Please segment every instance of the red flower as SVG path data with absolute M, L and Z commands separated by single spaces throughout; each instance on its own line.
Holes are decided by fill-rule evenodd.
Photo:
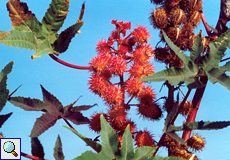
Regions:
M 146 29 L 148 28 L 139 25 L 132 33 L 132 36 L 135 38 L 136 42 L 143 43 L 149 42 L 148 41 L 150 38 L 150 32 Z

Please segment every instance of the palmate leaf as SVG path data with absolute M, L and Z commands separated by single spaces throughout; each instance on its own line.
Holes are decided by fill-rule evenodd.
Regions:
M 54 149 L 54 153 L 53 154 L 55 158 L 55 160 L 64 160 L 64 155 L 62 149 L 62 145 L 61 140 L 59 135 L 58 134 Z
M 44 157 L 44 150 L 42 145 L 37 137 L 33 137 L 35 138 L 31 138 L 31 149 L 32 147 L 31 151 L 32 155 L 43 159 Z
M 63 127 L 68 129 L 78 136 L 80 138 L 89 146 L 99 153 L 101 150 L 101 144 L 98 143 L 90 138 L 87 138 L 87 137 L 80 134 L 80 133 L 73 129 L 69 127 L 62 125 Z
M 193 60 L 200 60 L 193 56 L 198 55 L 198 53 L 194 53 L 196 52 L 201 52 L 199 51 L 203 48 L 197 43 L 201 43 L 200 39 L 197 39 L 195 42 L 194 48 L 194 52 L 192 55 L 192 59 L 187 56 L 175 45 L 173 43 L 168 37 L 165 33 L 166 32 L 162 31 L 164 36 L 165 40 L 169 46 L 177 55 L 183 62 L 184 63 L 184 67 L 182 68 L 176 67 L 172 67 L 168 69 L 163 70 L 146 77 L 145 77 L 139 80 L 144 81 L 152 81 L 156 82 L 161 81 L 166 81 L 166 80 L 172 85 L 177 85 L 181 82 L 185 82 L 188 88 L 192 89 L 193 88 L 202 87 L 203 85 L 199 80 L 198 76 L 199 70 L 199 63 L 197 62 L 193 62 Z
M 35 15 L 29 10 L 27 4 L 22 2 L 19 0 L 9 0 L 7 4 L 7 10 L 9 11 L 9 15 L 12 22 L 13 29 L 9 32 L 0 32 L 0 43 L 10 46 L 18 47 L 27 49 L 36 50 L 32 58 L 33 59 L 37 58 L 45 54 L 54 54 L 58 55 L 64 52 L 68 49 L 69 44 L 76 33 L 80 33 L 79 30 L 84 23 L 82 20 L 84 13 L 85 5 L 83 4 L 79 18 L 76 23 L 65 30 L 59 35 L 58 32 L 62 26 L 69 10 L 69 0 L 52 0 L 47 11 L 46 12 L 41 22 L 37 19 Z
M 83 116 L 82 113 L 77 110 L 72 106 L 74 105 L 76 101 L 68 106 L 64 107 L 58 99 L 50 93 L 41 85 L 41 87 L 43 95 L 43 102 L 37 99 L 26 98 L 22 97 L 10 97 L 9 102 L 10 102 L 14 105 L 23 109 L 26 111 L 42 111 L 46 113 L 41 116 L 42 117 L 37 118 L 30 135 L 32 137 L 37 137 L 47 130 L 55 124 L 57 120 L 63 118 L 69 120 L 75 124 L 77 125 L 84 124 L 88 124 L 92 122 L 88 119 L 89 118 Z M 88 106 L 90 105 L 84 105 L 88 107 L 83 107 L 86 111 L 86 108 L 92 108 Z
M 12 70 L 13 64 L 14 64 L 12 60 L 11 62 L 7 64 L 4 68 L 4 69 L 1 70 L 0 75 L 0 111 L 2 110 L 6 103 L 8 98 L 9 92 L 9 90 L 7 88 L 7 76 Z
M 180 143 L 186 146 L 186 144 L 184 140 L 185 139 L 180 138 L 175 132 L 165 132 L 166 134 Z
M 131 160 L 145 160 L 152 156 L 155 152 L 156 151 L 156 147 L 142 146 L 144 147 L 138 147 L 140 148 L 136 149 L 133 157 Z

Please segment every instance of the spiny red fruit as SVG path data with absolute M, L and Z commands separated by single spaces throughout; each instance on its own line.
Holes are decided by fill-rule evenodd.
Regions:
M 110 47 L 108 43 L 107 43 L 105 39 L 102 39 L 101 41 L 100 39 L 96 45 L 96 50 L 98 53 L 109 52 L 110 52 Z
M 136 29 L 133 29 L 135 30 L 131 33 L 134 38 L 136 42 L 141 43 L 141 44 L 144 43 L 148 42 L 150 38 L 150 32 L 146 29 L 148 28 L 139 25 Z
M 135 145 L 137 145 L 137 147 L 148 146 L 154 147 L 155 146 L 155 142 L 153 138 L 153 136 L 150 132 L 145 129 L 144 131 L 139 131 L 136 133 L 135 140 Z
M 109 64 L 109 66 L 111 73 L 118 76 L 123 74 L 126 70 L 126 65 L 127 65 L 125 60 L 122 58 L 117 56 L 113 56 L 110 60 L 108 66 Z
M 153 48 L 149 45 L 140 45 L 142 46 L 138 46 L 133 53 L 132 60 L 136 62 L 141 63 L 141 64 L 144 63 L 150 59 L 150 58 L 153 54 Z
M 159 120 L 161 118 L 162 114 L 162 112 L 158 105 L 159 104 L 157 104 L 153 102 L 152 103 L 146 104 L 139 104 L 137 110 L 139 115 L 140 114 L 144 118 L 152 120 Z
M 132 78 L 128 80 L 125 82 L 125 88 L 128 93 L 130 96 L 135 95 L 135 96 L 140 92 L 143 87 L 143 83 L 142 81 L 138 81 L 138 79 L 134 78 Z
M 107 104 L 111 105 L 115 104 L 119 104 L 123 101 L 123 97 L 124 93 L 122 91 L 120 87 L 116 87 L 115 85 L 111 84 L 112 85 L 108 85 L 106 88 L 102 97 Z
M 147 62 L 142 64 L 134 62 L 131 66 L 130 71 L 129 69 L 130 76 L 138 79 L 143 78 L 154 73 L 154 68 L 151 64 Z
M 99 113 L 95 112 L 90 118 L 90 119 L 92 123 L 89 124 L 89 128 L 97 133 L 99 133 L 101 131 L 101 127 L 100 118 L 101 113 Z M 108 118 L 107 114 L 103 114 L 103 115 L 108 122 Z
M 107 81 L 106 80 L 103 76 L 96 75 L 92 75 L 90 78 L 89 82 L 88 80 L 89 88 L 91 91 L 92 92 L 100 96 L 103 95 L 107 85 L 108 85 Z
M 103 54 L 99 54 L 90 61 L 90 63 L 89 63 L 91 68 L 89 69 L 92 71 L 99 74 L 100 73 L 108 66 L 108 63 L 112 56 L 107 51 L 106 53 L 104 52 Z
M 143 86 L 142 90 L 141 91 L 138 95 L 138 99 L 140 100 L 140 103 L 147 104 L 152 102 L 153 100 L 154 98 L 155 100 L 155 94 L 153 90 L 153 88 L 152 90 L 149 86 L 145 87 Z

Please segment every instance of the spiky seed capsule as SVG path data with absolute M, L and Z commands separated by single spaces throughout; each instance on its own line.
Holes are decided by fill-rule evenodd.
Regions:
M 163 29 L 167 27 L 168 23 L 168 18 L 165 10 L 164 9 L 159 7 L 160 8 L 156 8 L 156 10 L 152 12 L 149 18 L 151 23 L 155 29 L 156 28 Z
M 179 8 L 175 9 L 174 9 L 170 12 L 169 16 L 171 24 L 173 24 L 175 26 L 179 25 L 183 22 L 185 18 L 185 14 L 183 10 Z
M 192 12 L 190 16 L 188 17 L 187 22 L 191 23 L 193 26 L 197 26 L 201 20 L 201 15 L 199 11 L 194 11 L 196 12 Z
M 123 93 L 121 89 L 122 88 L 117 87 L 114 85 L 108 85 L 104 91 L 104 95 L 103 93 L 102 98 L 104 99 L 105 103 L 110 104 L 108 105 L 119 104 L 122 102 L 123 98 Z
M 186 101 L 184 104 L 183 108 L 181 109 L 180 113 L 185 116 L 190 114 L 192 112 L 193 108 L 193 106 L 191 102 L 190 101 Z
M 144 131 L 138 131 L 135 137 L 135 142 L 136 140 L 135 145 L 137 145 L 139 147 L 145 146 L 149 146 L 153 147 L 155 146 L 155 142 L 153 138 L 153 136 L 150 132 L 145 129 Z
M 134 95 L 136 96 L 142 89 L 143 83 L 142 81 L 138 81 L 138 79 L 134 78 L 132 78 L 128 80 L 125 82 L 125 88 L 128 93 L 130 96 Z
M 136 29 L 133 29 L 135 30 L 131 33 L 135 40 L 137 42 L 141 44 L 148 42 L 150 38 L 150 32 L 146 29 L 148 28 L 139 25 Z
M 97 133 L 99 133 L 101 129 L 100 118 L 101 113 L 99 113 L 95 112 L 90 118 L 90 119 L 92 123 L 89 124 L 89 128 Z M 107 114 L 103 114 L 103 115 L 108 122 L 108 118 Z
M 137 109 L 138 113 L 139 114 L 144 118 L 152 120 L 159 120 L 161 118 L 162 114 L 162 112 L 158 104 L 157 104 L 153 102 L 152 103 L 146 104 L 139 104 Z
M 181 0 L 167 0 L 167 2 L 166 0 L 167 4 L 165 4 L 171 7 L 176 7 L 178 4 L 179 6 L 179 4 Z
M 192 137 L 190 137 L 187 141 L 187 145 L 194 149 L 194 150 L 198 150 L 199 151 L 203 149 L 206 143 L 205 139 L 202 137 L 196 134 L 197 135 L 192 135 Z

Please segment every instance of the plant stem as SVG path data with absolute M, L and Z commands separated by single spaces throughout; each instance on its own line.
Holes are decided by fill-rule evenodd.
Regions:
M 45 160 L 47 159 L 40 158 L 35 156 L 29 155 L 25 153 L 21 152 L 21 156 L 34 160 Z
M 197 113 L 197 112 L 199 108 L 200 103 L 202 99 L 206 86 L 208 79 L 207 77 L 201 77 L 200 80 L 204 85 L 205 86 L 201 88 L 197 88 L 193 98 L 192 103 L 194 107 L 193 111 L 191 113 L 187 118 L 187 119 L 186 123 L 193 122 L 195 120 Z M 189 131 L 184 131 L 183 134 L 182 138 L 186 141 L 189 139 L 191 134 L 191 130 Z
M 89 70 L 90 68 L 90 66 L 80 66 L 71 64 L 64 61 L 58 58 L 52 54 L 49 54 L 50 57 L 57 62 L 71 68 L 85 70 Z
M 210 37 L 211 33 L 209 26 L 208 28 L 207 22 L 204 15 L 202 11 L 199 11 L 201 16 L 202 21 L 206 30 L 207 33 Z
M 76 131 L 74 127 L 64 118 L 63 118 L 65 122 L 66 122 L 69 127 Z

